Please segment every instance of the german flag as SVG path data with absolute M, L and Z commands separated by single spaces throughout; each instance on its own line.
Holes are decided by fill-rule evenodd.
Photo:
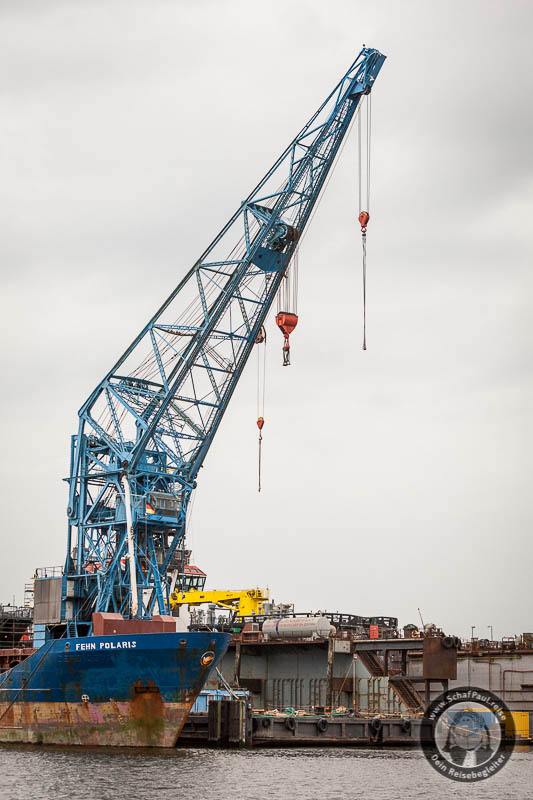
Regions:
M 153 498 L 151 496 L 147 499 L 146 504 L 146 514 L 155 514 L 156 512 L 155 502 Z

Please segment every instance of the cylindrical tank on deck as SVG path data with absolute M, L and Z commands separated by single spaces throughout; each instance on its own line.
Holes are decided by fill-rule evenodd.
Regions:
M 336 632 L 335 627 L 331 624 L 329 620 L 323 617 L 288 617 L 284 618 L 277 618 L 266 620 L 263 624 L 262 629 L 262 633 L 273 639 L 290 638 L 327 638 Z

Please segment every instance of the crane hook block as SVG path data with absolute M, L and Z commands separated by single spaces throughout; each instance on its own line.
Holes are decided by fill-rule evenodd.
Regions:
M 366 211 L 361 211 L 358 216 L 358 220 L 361 226 L 361 230 L 366 233 L 366 230 L 370 217 L 369 213 Z
M 296 327 L 298 321 L 298 317 L 296 314 L 288 312 L 279 312 L 276 316 L 276 324 L 284 336 L 283 355 L 283 365 L 285 366 L 290 365 L 290 346 L 289 337 Z
M 265 422 L 263 417 L 258 417 L 257 422 L 257 426 L 259 430 L 260 431 L 261 431 L 264 425 L 264 421 Z
M 297 325 L 298 321 L 298 317 L 296 314 L 287 312 L 279 312 L 276 316 L 276 323 L 278 327 L 285 336 L 289 336 L 293 332 Z

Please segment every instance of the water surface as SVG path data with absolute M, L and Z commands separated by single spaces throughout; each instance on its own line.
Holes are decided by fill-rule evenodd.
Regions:
M 496 776 L 473 785 L 463 785 L 441 777 L 428 765 L 419 750 L 381 750 L 336 748 L 229 751 L 195 748 L 170 751 L 121 750 L 0 746 L 0 797 L 4 800 L 95 800 L 153 800 L 264 800 L 271 798 L 286 800 L 335 800 L 347 798 L 374 800 L 471 798 L 475 800 L 531 800 L 533 796 L 533 750 L 524 748 L 515 752 L 507 765 Z

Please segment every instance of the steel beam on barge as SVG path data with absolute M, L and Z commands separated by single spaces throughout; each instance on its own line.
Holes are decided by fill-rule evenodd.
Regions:
M 424 640 L 419 638 L 405 639 L 396 638 L 394 639 L 375 639 L 363 640 L 353 639 L 352 642 L 355 652 L 360 651 L 383 651 L 387 650 L 394 651 L 407 651 L 409 650 L 422 651 Z

